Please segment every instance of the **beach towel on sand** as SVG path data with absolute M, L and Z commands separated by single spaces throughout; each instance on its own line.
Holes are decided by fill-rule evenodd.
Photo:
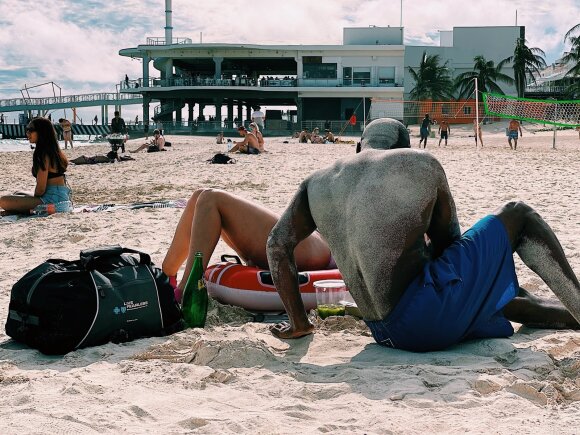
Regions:
M 98 212 L 105 211 L 132 210 L 146 208 L 185 208 L 187 204 L 187 199 L 178 199 L 176 200 L 171 200 L 147 202 L 128 204 L 117 204 L 113 203 L 105 204 L 96 204 L 82 205 L 75 207 L 72 211 L 72 213 Z M 8 216 L 0 216 L 0 223 L 9 223 L 19 221 L 25 219 L 37 218 L 39 216 L 29 215 L 10 215 Z

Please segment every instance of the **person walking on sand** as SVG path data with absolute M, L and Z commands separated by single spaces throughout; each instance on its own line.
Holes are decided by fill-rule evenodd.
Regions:
M 475 140 L 476 147 L 477 149 L 478 143 L 478 138 L 482 148 L 483 148 L 483 142 L 482 135 L 481 122 L 478 123 L 476 119 L 474 119 L 473 124 L 473 128 Z
M 68 147 L 68 143 L 70 142 L 71 149 L 73 149 L 72 132 L 72 127 L 71 122 L 67 119 L 63 118 L 59 118 L 59 123 L 62 129 L 65 148 L 66 150 Z
M 422 148 L 426 148 L 427 143 L 427 139 L 429 135 L 430 125 L 431 125 L 431 121 L 429 117 L 429 114 L 425 114 L 425 116 L 421 122 L 420 129 L 420 139 L 419 148 L 421 148 L 421 145 L 424 140 L 424 147 Z
M 393 119 L 379 119 L 370 123 L 362 134 L 360 154 L 335 161 L 333 165 L 315 172 L 304 180 L 268 237 L 266 252 L 274 283 L 289 316 L 289 322 L 278 323 L 270 329 L 279 338 L 298 338 L 312 333 L 314 329 L 307 316 L 299 291 L 294 252 L 299 243 L 314 234 L 320 234 L 327 243 L 345 282 L 376 342 L 384 346 L 418 352 L 442 350 L 465 340 L 480 338 L 507 337 L 514 333 L 510 320 L 534 327 L 564 329 L 580 329 L 580 284 L 551 228 L 531 207 L 521 202 L 508 202 L 461 234 L 454 201 L 442 166 L 430 153 L 410 149 L 409 136 L 404 125 Z M 562 302 L 556 304 L 536 297 L 519 287 L 513 257 L 514 251 L 541 278 Z M 388 190 L 376 186 L 391 186 Z
M 253 122 L 254 122 L 259 126 L 260 130 L 264 130 L 265 128 L 265 116 L 263 112 L 261 111 L 261 107 L 257 105 L 254 111 L 251 116 L 252 123 Z
M 33 193 L 18 193 L 0 197 L 0 208 L 3 214 L 27 214 L 36 207 L 42 204 L 55 204 L 70 201 L 71 191 L 66 182 L 65 175 L 68 165 L 67 157 L 59 147 L 57 134 L 51 122 L 47 118 L 38 117 L 32 119 L 26 127 L 26 134 L 30 143 L 35 145 L 32 160 L 32 174 L 36 180 L 36 186 Z
M 446 120 L 442 120 L 439 124 L 439 128 L 438 130 L 440 134 L 440 139 L 438 145 L 439 147 L 440 145 L 442 140 L 445 139 L 445 144 L 443 145 L 447 146 L 448 137 L 450 133 L 450 127 L 447 121 Z
M 519 137 L 522 137 L 522 132 L 521 125 L 519 121 L 515 119 L 511 119 L 509 123 L 508 130 L 508 141 L 510 148 L 511 149 L 515 150 L 517 149 L 518 139 L 518 131 L 519 133 Z M 512 148 L 512 139 L 514 140 L 514 144 Z

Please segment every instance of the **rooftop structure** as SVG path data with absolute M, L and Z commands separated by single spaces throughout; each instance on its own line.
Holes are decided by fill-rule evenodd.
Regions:
M 166 0 L 166 15 L 165 38 L 147 38 L 146 44 L 120 50 L 119 55 L 143 59 L 142 77 L 121 82 L 121 93 L 143 95 L 143 118 L 202 126 L 207 120 L 203 112 L 206 106 L 215 106 L 215 119 L 212 128 L 233 128 L 237 125 L 250 120 L 252 111 L 259 106 L 288 106 L 296 109 L 291 120 L 281 120 L 281 113 L 266 113 L 267 129 L 282 130 L 301 128 L 304 121 L 346 121 L 354 114 L 361 122 L 370 107 L 370 98 L 377 98 L 401 101 L 413 86 L 406 67 L 417 65 L 423 51 L 442 53 L 443 60 L 450 59 L 452 69 L 458 73 L 473 67 L 473 57 L 479 53 L 498 62 L 512 53 L 516 38 L 523 36 L 523 27 L 457 28 L 442 35 L 442 47 L 405 47 L 403 40 L 404 27 L 390 27 L 344 28 L 342 45 L 269 45 L 214 43 L 193 43 L 190 38 L 173 38 L 171 20 L 171 0 Z M 161 101 L 153 113 L 149 114 L 149 103 L 153 100 Z M 197 105 L 198 117 L 194 120 L 194 109 Z M 187 119 L 182 115 L 187 105 Z M 152 75 L 151 64 L 157 72 Z

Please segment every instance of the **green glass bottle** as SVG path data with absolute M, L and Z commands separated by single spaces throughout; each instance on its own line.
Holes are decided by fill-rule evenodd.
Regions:
M 200 252 L 196 252 L 193 266 L 184 289 L 182 303 L 182 310 L 184 319 L 188 327 L 192 328 L 199 327 L 204 327 L 206 320 L 208 305 L 208 295 L 203 276 L 203 254 Z

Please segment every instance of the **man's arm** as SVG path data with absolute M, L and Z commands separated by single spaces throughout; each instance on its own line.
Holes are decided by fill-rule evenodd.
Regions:
M 278 222 L 271 231 L 267 243 L 267 256 L 274 283 L 289 317 L 290 323 L 282 323 L 274 325 L 271 329 L 272 333 L 280 338 L 298 338 L 312 333 L 313 326 L 308 319 L 299 290 L 298 279 L 298 272 L 293 251 L 297 245 L 314 231 L 316 227 L 310 211 L 307 192 L 307 180 L 301 184 L 298 191 Z
M 431 242 L 431 246 L 434 258 L 439 257 L 447 247 L 461 236 L 459 223 L 457 217 L 456 209 L 443 168 L 439 167 L 440 174 L 439 175 L 440 181 L 437 188 L 437 195 L 435 201 L 429 226 L 427 230 L 427 234 Z
M 521 127 L 521 123 L 518 123 L 518 128 L 520 135 L 521 138 L 523 136 Z

